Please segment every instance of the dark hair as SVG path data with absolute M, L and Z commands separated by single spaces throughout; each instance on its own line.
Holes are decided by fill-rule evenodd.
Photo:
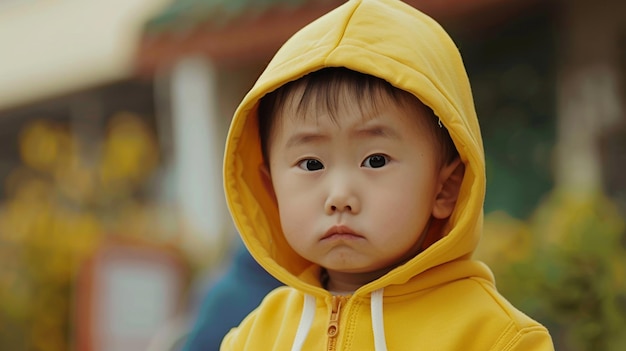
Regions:
M 332 67 L 318 70 L 286 84 L 266 95 L 260 100 L 258 108 L 259 134 L 264 161 L 269 167 L 269 141 L 277 116 L 284 116 L 288 113 L 292 113 L 303 118 L 311 117 L 314 105 L 323 104 L 322 109 L 328 113 L 331 119 L 336 120 L 340 103 L 344 99 L 356 99 L 363 116 L 367 118 L 364 112 L 377 114 L 385 102 L 391 101 L 433 118 L 418 118 L 424 127 L 428 128 L 435 142 L 439 144 L 442 157 L 441 160 L 445 165 L 451 162 L 459 155 L 446 128 L 439 124 L 439 120 L 430 108 L 422 103 L 418 98 L 406 91 L 399 89 L 382 79 L 341 67 Z

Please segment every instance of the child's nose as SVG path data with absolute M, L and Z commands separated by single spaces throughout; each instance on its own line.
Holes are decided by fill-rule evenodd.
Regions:
M 332 190 L 327 198 L 325 205 L 325 210 L 328 215 L 338 212 L 343 212 L 358 213 L 360 210 L 360 202 L 354 193 L 349 189 L 349 185 L 345 184 L 343 185 L 335 186 Z

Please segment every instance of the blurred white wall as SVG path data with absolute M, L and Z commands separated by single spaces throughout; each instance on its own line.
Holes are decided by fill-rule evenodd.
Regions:
M 40 99 L 47 98 L 128 77 L 131 72 L 136 47 L 141 35 L 141 27 L 146 20 L 172 0 L 1 0 L 0 5 L 0 110 Z

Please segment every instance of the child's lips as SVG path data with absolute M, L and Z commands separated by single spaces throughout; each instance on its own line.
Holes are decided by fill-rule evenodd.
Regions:
M 343 225 L 338 225 L 332 227 L 328 229 L 324 235 L 320 240 L 336 240 L 334 239 L 352 240 L 362 238 L 364 237 L 347 226 Z

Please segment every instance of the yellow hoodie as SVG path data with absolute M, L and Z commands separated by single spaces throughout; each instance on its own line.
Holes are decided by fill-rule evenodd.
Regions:
M 227 201 L 234 220 L 244 242 L 253 256 L 268 272 L 287 285 L 270 293 L 259 307 L 225 337 L 222 350 L 423 350 L 554 350 L 550 336 L 545 328 L 516 309 L 497 292 L 492 274 L 484 264 L 471 259 L 482 231 L 485 174 L 484 151 L 468 79 L 458 50 L 445 31 L 432 19 L 398 0 L 351 0 L 305 27 L 285 43 L 241 103 L 234 116 L 226 145 L 224 172 Z M 259 98 L 288 82 L 325 67 L 340 66 L 382 78 L 398 88 L 411 92 L 432 109 L 449 131 L 466 169 L 456 207 L 444 229 L 444 237 L 409 261 L 356 291 L 350 297 L 335 297 L 321 287 L 319 280 L 320 268 L 302 258 L 291 249 L 282 234 L 277 207 L 264 186 L 258 170 L 263 160 L 258 135 L 256 109 Z

